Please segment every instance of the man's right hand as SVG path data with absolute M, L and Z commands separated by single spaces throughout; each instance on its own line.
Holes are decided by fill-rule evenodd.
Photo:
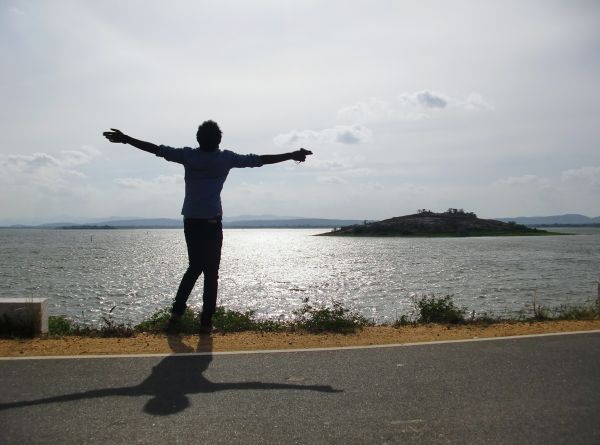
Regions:
M 112 131 L 107 131 L 102 134 L 111 142 L 114 143 L 127 143 L 129 137 L 117 129 L 111 128 Z

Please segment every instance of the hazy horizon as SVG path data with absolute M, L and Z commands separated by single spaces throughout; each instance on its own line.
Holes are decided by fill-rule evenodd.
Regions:
M 485 218 L 571 214 L 600 215 L 600 87 L 600 3 L 585 1 L 391 1 L 217 2 L 177 1 L 168 5 L 157 1 L 137 2 L 70 0 L 43 2 L 7 0 L 0 5 L 0 50 L 8 62 L 0 75 L 0 203 L 0 221 L 47 221 L 71 215 L 136 215 L 140 217 L 179 217 L 184 191 L 182 167 L 127 146 L 108 143 L 101 134 L 112 127 L 157 144 L 194 147 L 197 125 L 208 118 L 218 121 L 224 133 L 222 147 L 244 153 L 270 154 L 306 147 L 315 153 L 308 161 L 232 171 L 223 192 L 224 215 L 267 214 L 348 219 L 380 219 L 412 213 L 419 209 L 463 208 Z
M 72 216 L 65 215 L 61 217 L 45 219 L 16 220 L 6 219 L 0 219 L 0 227 L 4 227 L 14 225 L 35 226 L 40 225 L 62 223 L 85 224 L 92 224 L 115 221 L 144 220 L 162 219 L 171 220 L 178 220 L 183 218 L 181 215 L 175 216 L 139 217 L 141 216 L 114 216 L 96 217 Z M 366 217 L 344 218 L 313 216 L 300 216 L 261 214 L 259 215 L 240 215 L 224 216 L 224 221 L 235 222 L 239 221 L 262 220 L 308 219 L 343 220 L 370 221 L 381 220 L 397 216 L 405 216 L 403 215 L 393 215 L 383 218 L 372 218 Z M 559 217 L 569 215 L 580 215 L 591 219 L 600 218 L 600 215 L 572 214 L 559 214 L 555 215 L 499 215 L 492 217 L 484 217 L 476 215 L 481 218 L 494 219 L 525 218 L 544 218 Z M 408 214 L 413 214 L 417 211 Z

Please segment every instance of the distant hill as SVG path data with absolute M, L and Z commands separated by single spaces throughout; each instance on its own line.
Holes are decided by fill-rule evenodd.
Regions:
M 254 219 L 244 220 L 237 217 L 225 219 L 223 223 L 224 228 L 332 228 L 346 225 L 359 224 L 359 220 L 326 219 L 316 218 L 298 218 L 268 219 L 266 215 L 261 215 Z M 48 224 L 37 227 L 48 228 L 81 229 L 92 229 L 96 228 L 100 229 L 119 228 L 179 228 L 183 227 L 183 219 L 156 218 L 152 219 L 139 218 L 135 219 L 118 220 L 100 221 L 96 223 L 90 224 L 56 223 Z
M 487 219 L 480 219 L 474 214 L 455 209 L 450 209 L 442 214 L 429 211 L 422 211 L 416 214 L 391 218 L 381 221 L 344 227 L 321 235 L 334 236 L 397 236 L 416 237 L 421 236 L 426 237 L 443 236 L 447 237 L 500 236 L 545 235 L 551 233 L 522 225 Z
M 242 215 L 230 217 L 225 217 L 223 223 L 225 228 L 331 228 L 363 224 L 362 220 L 310 218 L 264 214 L 265 215 Z M 182 218 L 160 218 L 108 217 L 104 219 L 100 218 L 90 219 L 79 218 L 69 221 L 65 218 L 62 222 L 58 222 L 34 225 L 28 224 L 12 224 L 3 227 L 24 228 L 154 228 L 181 228 L 183 224 Z M 580 225 L 589 226 L 600 225 L 600 217 L 591 218 L 587 216 L 578 214 L 566 214 L 564 215 L 521 217 L 508 217 L 496 218 L 495 220 L 507 223 L 511 222 L 532 227 L 549 226 L 576 226 Z
M 515 221 L 515 223 L 530 226 L 537 226 L 546 225 L 550 226 L 571 225 L 595 225 L 600 224 L 600 216 L 591 218 L 587 216 L 579 214 L 566 214 L 562 215 L 542 216 L 502 218 L 496 218 L 497 220 L 505 222 Z
M 315 218 L 299 218 L 297 219 L 269 220 L 245 220 L 228 222 L 224 222 L 224 227 L 229 228 L 331 228 L 357 224 L 363 221 L 355 220 L 323 219 Z
M 120 227 L 149 228 L 179 228 L 183 227 L 183 219 L 157 218 L 141 218 L 139 219 L 114 220 L 99 222 L 95 224 L 99 226 Z
M 294 216 L 283 216 L 270 214 L 266 214 L 252 215 L 242 214 L 244 215 L 230 216 L 224 216 L 223 219 L 224 223 L 246 221 L 263 221 L 267 220 L 272 221 L 279 220 L 283 220 L 304 219 L 304 217 Z

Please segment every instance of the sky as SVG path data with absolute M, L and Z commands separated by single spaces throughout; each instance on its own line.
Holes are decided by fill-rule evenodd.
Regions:
M 114 127 L 138 139 L 177 147 L 194 146 L 197 126 L 207 118 L 217 121 L 224 133 L 221 148 L 243 153 L 274 154 L 306 147 L 315 153 L 303 165 L 291 162 L 254 169 L 232 169 L 222 195 L 225 215 L 273 215 L 333 218 L 380 219 L 432 209 L 462 208 L 487 218 L 579 213 L 600 216 L 600 1 L 514 1 L 352 1 L 272 1 L 0 0 L 0 198 L 0 224 L 49 222 L 113 216 L 179 217 L 184 192 L 183 167 L 126 145 L 109 143 L 101 133 Z

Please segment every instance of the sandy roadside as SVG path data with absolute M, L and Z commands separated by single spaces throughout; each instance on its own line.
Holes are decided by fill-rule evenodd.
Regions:
M 585 321 L 554 321 L 523 323 L 500 323 L 487 326 L 466 325 L 462 326 L 422 325 L 398 328 L 386 327 L 368 327 L 355 334 L 264 333 L 256 332 L 213 334 L 209 343 L 204 339 L 200 343 L 198 335 L 171 337 L 164 335 L 138 334 L 131 338 L 106 338 L 68 337 L 24 339 L 0 339 L 0 357 L 74 355 L 178 353 L 201 351 L 209 348 L 213 351 L 236 351 L 354 346 L 420 342 L 508 336 L 560 332 L 600 330 L 600 320 L 587 320 Z

